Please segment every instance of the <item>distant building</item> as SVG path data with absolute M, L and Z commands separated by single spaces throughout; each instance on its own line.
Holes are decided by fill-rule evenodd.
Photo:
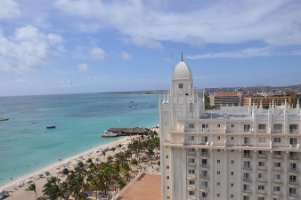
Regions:
M 218 108 L 222 106 L 240 106 L 241 104 L 242 97 L 241 93 L 229 92 L 219 92 L 217 93 L 211 94 L 209 95 L 210 101 L 210 106 L 213 106 Z
M 213 110 L 204 110 L 204 100 L 193 86 L 192 73 L 186 63 L 183 60 L 176 65 L 173 73 L 172 88 L 160 103 L 160 146 L 161 160 L 160 164 L 162 200 L 301 200 L 301 194 L 301 150 L 300 146 L 301 138 L 301 110 L 299 105 L 293 108 L 285 104 L 281 106 L 272 106 L 268 109 L 254 106 L 241 106 L 223 107 Z
M 295 106 L 296 102 L 296 95 L 292 93 L 288 93 L 290 94 L 277 95 L 265 96 L 244 96 L 243 99 L 243 105 L 247 106 L 250 105 L 254 105 L 258 107 L 260 107 L 261 104 L 263 108 L 268 108 L 272 105 L 278 106 L 286 104 L 292 107 Z

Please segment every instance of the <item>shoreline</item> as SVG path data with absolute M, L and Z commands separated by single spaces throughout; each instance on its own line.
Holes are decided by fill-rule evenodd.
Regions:
M 79 153 L 74 155 L 70 157 L 65 158 L 59 161 L 57 161 L 51 164 L 36 170 L 30 173 L 28 173 L 17 178 L 16 179 L 2 185 L 0 185 L 0 189 L 5 190 L 10 190 L 8 189 L 17 185 L 15 184 L 21 183 L 19 182 L 24 182 L 29 178 L 32 178 L 39 175 L 39 174 L 43 174 L 47 171 L 52 171 L 57 168 L 60 167 L 64 167 L 65 164 L 73 161 L 90 154 L 97 151 L 101 151 L 105 149 L 110 147 L 115 146 L 123 142 L 125 143 L 132 138 L 129 136 L 122 136 L 124 137 L 120 137 L 117 139 L 105 144 L 101 144 L 90 149 Z M 53 174 L 50 175 L 53 176 Z M 26 185 L 25 183 L 23 184 Z

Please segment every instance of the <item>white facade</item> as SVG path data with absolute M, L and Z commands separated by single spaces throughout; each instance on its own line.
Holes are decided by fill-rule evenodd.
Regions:
M 253 106 L 239 107 L 223 107 L 219 110 L 204 110 L 203 98 L 193 86 L 192 74 L 186 63 L 182 61 L 175 66 L 172 83 L 172 88 L 164 98 L 160 105 L 161 169 L 161 182 L 162 200 L 170 199 L 175 200 L 262 200 L 280 200 L 284 199 L 295 200 L 301 199 L 300 173 L 301 167 L 300 159 L 301 125 L 301 112 L 299 107 L 291 108 L 287 105 L 277 107 L 273 106 L 268 110 Z

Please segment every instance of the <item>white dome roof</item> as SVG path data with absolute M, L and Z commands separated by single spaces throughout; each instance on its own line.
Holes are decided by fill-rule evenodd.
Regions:
M 182 79 L 192 79 L 192 75 L 189 67 L 184 61 L 180 61 L 175 67 L 174 69 L 173 76 L 173 80 Z

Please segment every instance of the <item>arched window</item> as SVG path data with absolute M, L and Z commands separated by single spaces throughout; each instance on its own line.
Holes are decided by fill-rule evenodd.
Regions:
M 179 85 L 179 88 L 183 88 L 183 84 L 181 82 Z

